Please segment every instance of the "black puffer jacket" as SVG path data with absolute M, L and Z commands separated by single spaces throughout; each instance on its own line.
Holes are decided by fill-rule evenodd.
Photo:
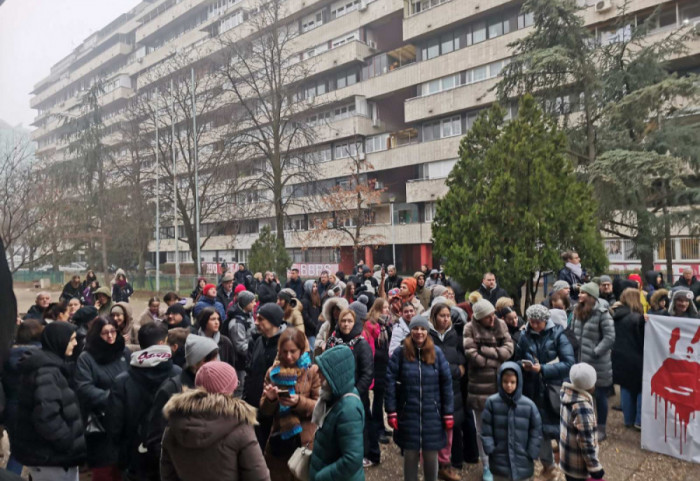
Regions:
M 642 387 L 644 348 L 644 335 L 645 323 L 643 315 L 632 311 L 624 305 L 619 307 L 614 311 L 613 318 L 615 329 L 615 340 L 612 351 L 613 382 L 635 393 L 641 393 Z
M 466 375 L 466 364 L 467 362 L 463 347 L 462 336 L 456 331 L 455 327 L 451 325 L 445 333 L 441 335 L 435 329 L 431 327 L 430 334 L 435 345 L 441 349 L 449 365 L 450 371 L 452 378 L 452 385 L 454 402 L 454 414 L 456 419 L 461 419 L 463 407 L 462 388 L 462 372 L 459 366 L 463 367 Z
M 258 298 L 261 306 L 267 303 L 272 303 L 276 302 L 277 298 L 277 294 L 280 290 L 280 285 L 273 281 L 272 283 L 263 282 L 258 286 L 257 291 Z
M 86 423 L 89 414 L 100 415 L 105 412 L 110 391 L 116 377 L 127 369 L 130 352 L 124 346 L 124 339 L 120 335 L 111 353 L 102 346 L 98 349 L 89 349 L 81 353 L 78 359 L 75 375 L 75 384 L 83 419 Z M 87 449 L 87 462 L 90 467 L 102 467 L 117 464 L 117 449 L 109 437 L 103 434 L 87 435 L 88 444 Z
M 246 363 L 246 376 L 243 391 L 242 399 L 252 406 L 257 408 L 260 404 L 260 400 L 262 395 L 264 385 L 264 381 L 267 370 L 272 366 L 277 356 L 277 348 L 280 334 L 284 329 L 284 324 L 277 334 L 269 338 L 260 335 L 253 341 L 252 345 L 248 350 L 248 359 Z
M 68 383 L 65 361 L 56 354 L 46 350 L 34 349 L 27 352 L 19 364 L 21 379 L 18 401 L 18 416 L 13 445 L 13 455 L 21 463 L 28 466 L 58 466 L 67 468 L 81 465 L 85 459 L 86 448 L 80 411 L 77 396 Z
M 326 349 L 339 345 L 346 345 L 352 350 L 355 361 L 355 377 L 356 381 L 355 386 L 360 396 L 366 396 L 374 378 L 374 363 L 372 351 L 367 341 L 362 334 L 363 326 L 362 321 L 357 320 L 348 335 L 342 334 L 338 328 L 329 338 Z

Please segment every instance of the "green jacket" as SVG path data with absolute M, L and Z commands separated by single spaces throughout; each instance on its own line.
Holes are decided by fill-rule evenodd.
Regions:
M 364 408 L 359 398 L 354 396 L 342 396 L 348 393 L 358 394 L 355 388 L 355 361 L 351 350 L 347 346 L 341 345 L 332 348 L 316 358 L 316 362 L 331 388 L 334 397 L 328 404 L 328 413 L 321 428 L 316 431 L 310 466 L 310 481 L 363 481 L 365 477 L 362 463 L 364 451 L 363 436 L 364 420 Z

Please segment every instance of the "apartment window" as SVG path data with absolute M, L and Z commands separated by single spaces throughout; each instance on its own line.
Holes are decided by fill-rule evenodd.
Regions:
M 429 202 L 424 204 L 424 222 L 432 222 L 435 216 L 435 203 L 433 202 Z
M 334 159 L 340 159 L 352 157 L 355 158 L 358 156 L 358 153 L 362 153 L 362 143 L 358 142 L 351 141 L 347 142 L 336 143 L 334 146 Z
M 365 142 L 365 152 L 369 153 L 387 150 L 387 145 L 389 137 L 389 133 L 385 133 L 367 138 Z
M 700 3 L 694 2 L 696 3 L 690 3 L 679 7 L 680 18 L 681 24 L 688 24 L 695 20 L 700 20 Z
M 355 111 L 355 103 L 338 107 L 333 110 L 333 120 L 338 120 L 350 117 L 354 115 Z
M 336 73 L 336 88 L 338 89 L 353 85 L 358 82 L 358 73 L 356 69 L 350 69 Z
M 423 164 L 421 169 L 420 176 L 423 179 L 431 179 L 446 178 L 449 174 L 456 163 L 457 163 L 458 159 L 449 159 L 445 160 Z
M 472 27 L 472 40 L 473 44 L 476 44 L 485 41 L 487 37 L 486 23 L 483 21 L 475 23 Z
M 359 8 L 360 0 L 346 0 L 331 4 L 331 18 L 335 19 L 342 16 L 347 14 Z
M 696 238 L 679 238 L 680 248 L 680 260 L 693 260 L 700 259 L 700 241 Z
M 359 31 L 356 31 L 349 33 L 335 39 L 331 42 L 332 47 L 330 48 L 335 48 L 356 40 L 359 40 Z
M 433 121 L 423 124 L 423 142 L 459 135 L 461 135 L 461 117 L 459 115 Z
M 523 13 L 518 15 L 518 29 L 521 29 L 529 27 L 533 25 L 534 23 L 534 15 L 531 11 L 527 13 Z
M 316 28 L 320 27 L 323 23 L 323 16 L 322 11 L 317 12 L 302 18 L 301 25 L 301 32 L 307 32 Z

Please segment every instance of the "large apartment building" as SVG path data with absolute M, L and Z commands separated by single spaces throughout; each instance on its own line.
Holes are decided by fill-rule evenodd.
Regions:
M 432 265 L 431 223 L 435 210 L 435 200 L 446 192 L 445 179 L 457 160 L 459 140 L 470 128 L 478 113 L 496 100 L 491 89 L 511 55 L 507 44 L 528 34 L 532 25 L 532 17 L 521 13 L 522 0 L 285 0 L 286 24 L 297 24 L 299 56 L 316 58 L 313 71 L 302 87 L 309 99 L 309 121 L 324 120 L 332 129 L 317 139 L 319 182 L 328 187 L 346 182 L 348 157 L 360 156 L 372 165 L 371 177 L 382 194 L 379 203 L 372 208 L 372 225 L 366 228 L 381 245 L 365 248 L 366 263 L 391 263 L 394 251 L 399 269 L 405 272 L 422 264 Z M 68 155 L 64 128 L 54 114 L 75 109 L 81 95 L 100 75 L 106 88 L 100 100 L 107 123 L 116 125 L 123 116 L 125 103 L 141 89 L 145 75 L 183 49 L 215 42 L 215 36 L 237 29 L 243 32 L 254 14 L 255 0 L 145 0 L 84 41 L 76 50 L 51 68 L 51 74 L 34 86 L 31 106 L 37 110 L 33 138 L 38 142 L 37 157 L 62 158 Z M 313 227 L 313 208 L 292 207 L 286 224 L 285 241 L 295 263 L 339 265 L 347 271 L 352 263 L 351 241 L 338 248 L 304 234 Z M 276 226 L 267 209 L 259 209 L 261 217 L 245 218 L 235 234 L 208 222 L 201 226 L 203 235 L 216 230 L 202 250 L 203 261 L 244 262 L 262 226 Z M 664 35 L 682 25 L 700 23 L 700 3 L 696 0 L 629 0 L 628 7 L 640 21 L 661 5 L 662 11 L 652 35 Z M 623 0 L 579 0 L 584 18 L 600 42 L 612 42 L 622 33 L 611 27 Z M 678 259 L 697 266 L 700 261 L 700 241 L 678 237 Z M 689 53 L 673 65 L 678 71 L 700 71 L 700 36 L 689 44 Z M 162 229 L 162 261 L 175 262 L 173 227 Z M 624 257 L 625 247 L 620 240 L 608 240 L 612 261 L 628 264 L 636 260 Z M 192 262 L 184 241 L 179 244 L 181 262 Z M 308 189 L 291 189 L 287 195 L 308 195 Z M 266 202 L 262 198 L 237 199 L 246 202 Z M 322 98 L 324 109 L 314 108 Z

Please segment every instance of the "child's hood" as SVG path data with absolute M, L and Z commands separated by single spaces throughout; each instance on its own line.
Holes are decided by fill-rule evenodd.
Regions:
M 521 368 L 517 363 L 510 361 L 503 363 L 499 369 L 498 374 L 497 382 L 499 393 L 502 399 L 506 400 L 511 399 L 517 402 L 522 395 L 523 383 L 523 378 Z M 515 372 L 517 380 L 517 386 L 515 391 L 512 395 L 508 395 L 504 390 L 502 386 L 502 376 L 504 371 L 511 370 Z
M 564 382 L 561 389 L 560 394 L 560 399 L 562 404 L 570 405 L 577 403 L 584 402 L 592 404 L 593 399 L 591 394 L 574 386 L 571 382 Z

